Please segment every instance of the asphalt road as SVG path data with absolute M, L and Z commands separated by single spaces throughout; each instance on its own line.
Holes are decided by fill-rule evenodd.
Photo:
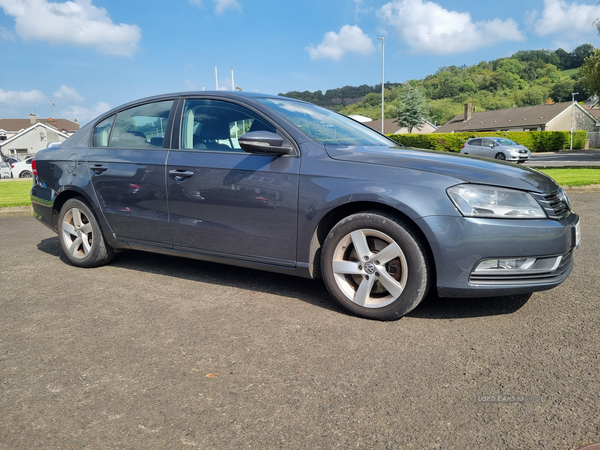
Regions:
M 0 449 L 362 449 L 501 450 L 571 449 L 600 440 L 599 332 L 600 252 L 600 204 L 597 193 L 570 193 L 574 206 L 582 216 L 583 246 L 576 252 L 576 266 L 569 280 L 554 290 L 526 296 L 490 299 L 440 299 L 431 295 L 406 318 L 388 324 L 349 316 L 335 305 L 320 282 L 194 261 L 134 252 L 121 252 L 112 264 L 96 269 L 78 269 L 67 264 L 59 249 L 58 237 L 30 217 L 0 217 Z
M 585 151 L 568 151 L 541 153 L 532 153 L 530 159 L 524 165 L 539 167 L 557 167 L 600 166 L 600 150 L 587 150 Z

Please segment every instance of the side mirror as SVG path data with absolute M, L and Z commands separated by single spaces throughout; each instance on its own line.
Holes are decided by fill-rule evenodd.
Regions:
M 240 147 L 245 151 L 251 153 L 279 155 L 293 154 L 293 149 L 290 144 L 284 143 L 284 138 L 274 133 L 266 131 L 256 131 L 247 133 L 239 137 L 238 140 Z

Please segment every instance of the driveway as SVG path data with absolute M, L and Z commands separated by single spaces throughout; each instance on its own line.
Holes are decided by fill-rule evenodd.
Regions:
M 553 449 L 568 450 L 600 439 L 599 304 L 600 204 L 596 193 L 571 193 L 573 204 L 582 217 L 583 247 L 576 251 L 576 266 L 570 278 L 556 289 L 531 295 L 490 299 L 441 299 L 431 294 L 415 311 L 399 321 L 386 323 L 364 320 L 346 314 L 335 305 L 320 282 L 190 260 L 133 252 L 121 252 L 110 266 L 80 270 L 65 263 L 56 235 L 29 217 L 0 217 L 0 276 L 3 293 L 0 297 L 0 449 L 335 449 Z

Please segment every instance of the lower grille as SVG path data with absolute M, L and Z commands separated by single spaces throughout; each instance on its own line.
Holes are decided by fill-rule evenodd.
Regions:
M 518 274 L 512 273 L 506 274 L 502 274 L 502 270 L 498 270 L 499 274 L 471 274 L 469 281 L 471 284 L 482 285 L 516 285 L 539 284 L 551 284 L 559 281 L 565 278 L 571 272 L 573 265 L 573 253 L 572 251 L 563 255 L 561 261 L 555 270 L 544 272 L 537 272 L 533 271 L 530 273 L 524 271 Z

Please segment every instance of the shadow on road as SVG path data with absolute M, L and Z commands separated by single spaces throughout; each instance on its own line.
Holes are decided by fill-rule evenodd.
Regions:
M 329 310 L 349 315 L 329 294 L 321 280 L 314 280 L 250 269 L 190 259 L 131 250 L 117 253 L 110 266 L 188 280 L 261 292 L 268 294 L 296 298 L 307 303 Z M 527 303 L 532 294 L 487 298 L 441 298 L 431 291 L 420 305 L 407 316 L 409 317 L 427 319 L 455 319 L 501 315 L 514 313 Z M 61 250 L 58 236 L 42 240 L 38 245 L 39 250 L 57 258 L 65 264 L 70 263 Z

